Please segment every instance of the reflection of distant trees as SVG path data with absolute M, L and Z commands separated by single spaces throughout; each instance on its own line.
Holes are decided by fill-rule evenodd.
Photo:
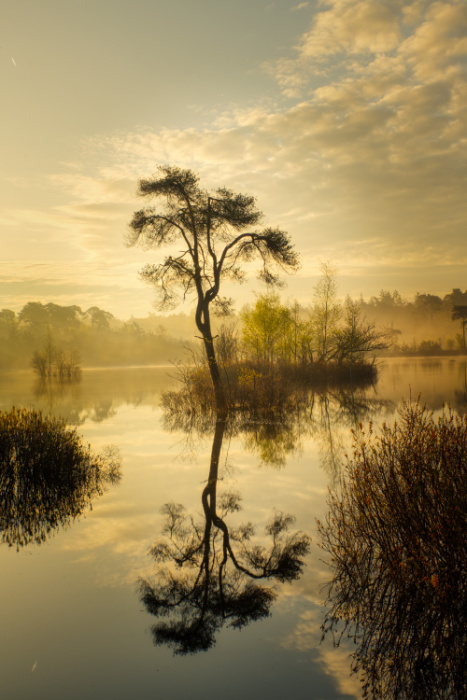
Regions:
M 6 413 L 0 412 L 0 536 L 2 541 L 18 548 L 32 543 L 41 544 L 53 530 L 66 527 L 89 506 L 94 498 L 102 494 L 108 484 L 116 484 L 120 478 L 118 453 L 115 448 L 109 448 L 101 455 L 93 455 L 89 447 L 83 444 L 75 430 L 68 428 L 62 420 L 44 417 L 39 412 L 13 409 Z
M 225 624 L 238 629 L 252 621 L 267 616 L 275 596 L 273 588 L 263 585 L 265 581 L 291 581 L 298 578 L 302 570 L 303 560 L 309 549 L 309 538 L 302 532 L 288 533 L 294 519 L 277 512 L 266 527 L 267 546 L 254 540 L 254 526 L 250 523 L 229 529 L 226 520 L 228 515 L 240 509 L 240 497 L 234 493 L 217 494 L 218 470 L 225 422 L 218 421 L 215 429 L 208 480 L 202 494 L 204 522 L 197 522 L 179 505 L 169 504 L 164 507 L 166 522 L 163 530 L 164 538 L 156 543 L 151 552 L 159 568 L 156 580 L 152 583 L 146 580 L 140 582 L 141 597 L 148 611 L 158 618 L 165 618 L 151 627 L 155 645 L 166 644 L 174 649 L 175 653 L 184 654 L 207 650 L 214 645 L 216 632 Z
M 465 412 L 467 407 L 467 363 L 463 363 L 459 368 L 459 374 L 462 379 L 463 385 L 462 389 L 456 390 L 454 391 L 455 401 L 455 405 L 452 407 L 459 411 Z
M 43 406 L 47 412 L 57 412 L 66 417 L 67 422 L 77 425 L 86 421 L 101 422 L 115 416 L 120 405 L 127 404 L 137 406 L 148 404 L 154 407 L 158 406 L 161 388 L 172 382 L 163 368 L 123 368 L 119 369 L 90 371 L 84 370 L 81 383 L 52 381 L 36 381 L 33 389 L 38 405 Z M 11 402 L 17 402 L 21 393 L 11 390 Z M 25 392 L 25 402 L 29 396 Z M 29 392 L 29 383 L 26 390 Z
M 63 402 L 70 398 L 70 403 L 68 407 L 67 418 L 70 423 L 77 425 L 84 423 L 86 419 L 96 422 L 101 422 L 112 417 L 116 414 L 112 399 L 94 402 L 92 405 L 85 408 L 79 400 L 79 385 L 73 381 L 65 381 L 49 380 L 45 378 L 41 378 L 36 381 L 33 389 L 35 397 L 43 400 L 51 411 L 58 402 Z
M 363 680 L 365 697 L 389 700 L 463 699 L 467 698 L 467 576 L 467 422 L 446 412 L 437 423 L 426 410 L 417 404 L 405 408 L 394 428 L 385 427 L 376 439 L 370 432 L 358 434 L 353 457 L 348 463 L 339 488 L 331 497 L 326 522 L 320 525 L 322 547 L 330 554 L 331 579 L 328 588 L 328 609 L 323 627 L 324 633 L 332 632 L 336 643 L 345 633 L 356 641 L 353 668 Z

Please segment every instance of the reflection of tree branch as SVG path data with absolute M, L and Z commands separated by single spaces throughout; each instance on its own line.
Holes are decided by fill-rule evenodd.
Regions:
M 227 621 L 231 627 L 240 628 L 252 621 L 267 616 L 275 594 L 274 589 L 257 584 L 259 580 L 291 581 L 299 577 L 303 567 L 303 560 L 309 550 L 310 539 L 302 532 L 288 533 L 294 518 L 277 513 L 266 528 L 266 533 L 273 541 L 269 548 L 253 543 L 254 527 L 249 523 L 230 531 L 225 519 L 228 514 L 240 510 L 240 496 L 229 492 L 218 499 L 217 490 L 219 461 L 226 425 L 225 421 L 217 421 L 215 428 L 208 479 L 201 496 L 205 525 L 197 525 L 185 512 L 182 506 L 171 504 L 164 506 L 166 524 L 163 531 L 167 539 L 157 542 L 150 552 L 158 564 L 174 562 L 180 572 L 168 567 L 159 570 L 156 582 L 152 584 L 145 580 L 140 581 L 141 598 L 148 611 L 157 617 L 170 617 L 167 623 L 160 622 L 152 627 L 154 643 L 170 645 L 179 655 L 209 649 L 215 642 L 215 634 Z

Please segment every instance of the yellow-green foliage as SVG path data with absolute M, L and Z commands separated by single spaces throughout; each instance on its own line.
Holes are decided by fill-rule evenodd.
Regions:
M 269 363 L 288 360 L 292 354 L 292 342 L 293 338 L 292 321 L 292 316 L 288 308 L 282 305 L 278 294 L 271 293 L 258 296 L 255 306 L 246 308 L 241 315 L 242 324 L 243 342 L 248 353 L 258 361 Z

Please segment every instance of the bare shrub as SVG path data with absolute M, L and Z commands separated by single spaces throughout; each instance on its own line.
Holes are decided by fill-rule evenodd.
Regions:
M 349 458 L 338 488 L 329 498 L 329 510 L 324 523 L 319 523 L 322 548 L 330 555 L 331 579 L 328 586 L 328 609 L 323 626 L 323 636 L 330 631 L 337 645 L 345 632 L 357 643 L 352 667 L 363 678 L 365 698 L 465 698 L 467 685 L 465 660 L 467 647 L 467 598 L 465 585 L 467 561 L 467 420 L 445 411 L 438 421 L 419 403 L 405 406 L 393 428 L 385 425 L 376 437 L 371 428 L 356 433 L 353 456 Z

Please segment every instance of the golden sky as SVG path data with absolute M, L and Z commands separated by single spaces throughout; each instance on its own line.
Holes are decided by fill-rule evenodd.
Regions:
M 153 174 L 160 163 L 196 169 L 205 187 L 226 186 L 256 196 L 268 224 L 288 230 L 302 258 L 302 270 L 289 280 L 284 295 L 308 303 L 323 260 L 331 261 L 339 270 L 340 293 L 368 297 L 385 288 L 410 298 L 416 291 L 443 295 L 455 287 L 467 288 L 467 195 L 466 191 L 467 97 L 467 1 L 340 0 L 300 2 L 255 0 L 40 0 L 14 0 L 0 9 L 0 86 L 1 94 L 0 221 L 2 246 L 0 260 L 0 308 L 20 309 L 28 300 L 101 307 L 124 319 L 152 311 L 152 291 L 138 280 L 137 271 L 159 254 L 124 248 L 123 237 L 132 212 L 142 205 L 135 197 L 137 178 Z M 241 306 L 260 284 L 256 282 L 229 290 Z

